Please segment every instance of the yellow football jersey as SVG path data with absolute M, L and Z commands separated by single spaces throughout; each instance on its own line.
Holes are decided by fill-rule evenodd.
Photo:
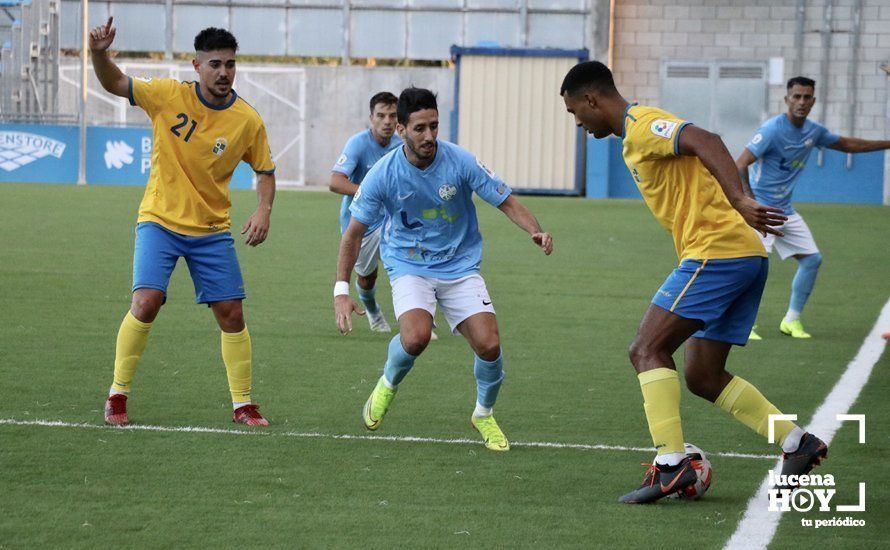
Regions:
M 225 106 L 215 106 L 204 100 L 198 82 L 182 82 L 169 78 L 149 79 L 130 78 L 130 103 L 143 109 L 151 118 L 153 130 L 153 146 L 150 174 L 144 196 L 139 209 L 138 221 L 152 221 L 180 234 L 199 235 L 228 230 L 231 224 L 229 215 L 230 203 L 228 184 L 238 163 L 244 159 L 257 173 L 273 173 L 274 167 L 264 124 L 259 114 L 233 91 L 231 99 Z
M 623 158 L 647 204 L 660 223 L 672 234 L 678 256 L 681 261 L 687 259 L 720 259 L 767 255 L 758 235 L 730 204 L 718 182 L 697 157 L 680 155 L 678 151 L 678 136 L 687 122 L 669 113 L 653 107 L 632 105 L 627 110 L 624 122 Z

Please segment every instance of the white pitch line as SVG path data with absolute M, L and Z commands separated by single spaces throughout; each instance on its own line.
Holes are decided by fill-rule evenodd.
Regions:
M 357 440 L 472 445 L 479 445 L 479 440 L 456 438 L 452 439 L 410 436 L 379 435 L 328 434 L 316 432 L 282 432 L 254 431 L 201 427 L 177 427 L 133 424 L 123 427 L 118 427 L 85 423 L 77 423 L 55 420 L 22 420 L 11 418 L 0 419 L 0 425 L 69 428 L 107 430 L 218 434 L 244 436 L 308 438 L 339 440 Z M 609 451 L 640 452 L 651 452 L 652 448 L 647 448 L 600 444 L 584 444 L 551 442 L 517 441 L 510 444 L 515 447 L 544 448 L 590 451 L 602 450 Z M 775 460 L 775 455 L 769 455 L 729 452 L 711 452 L 710 455 L 722 457 Z
M 830 445 L 842 422 L 836 418 L 838 414 L 846 414 L 854 404 L 868 380 L 875 365 L 884 351 L 886 344 L 881 336 L 882 328 L 890 327 L 890 299 L 884 306 L 875 325 L 865 339 L 857 354 L 814 415 L 806 430 L 813 433 Z M 775 535 L 782 513 L 768 511 L 769 476 L 767 475 L 758 490 L 750 500 L 746 511 L 735 532 L 725 545 L 724 550 L 766 549 Z M 780 472 L 781 460 L 772 469 Z

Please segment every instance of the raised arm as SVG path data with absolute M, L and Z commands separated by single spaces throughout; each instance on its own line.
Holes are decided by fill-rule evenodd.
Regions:
M 781 236 L 784 234 L 773 226 L 782 225 L 786 218 L 780 209 L 762 205 L 744 193 L 738 169 L 721 138 L 717 135 L 692 125 L 685 126 L 678 137 L 678 152 L 682 155 L 697 156 L 718 182 L 730 203 L 742 216 L 749 225 L 764 234 L 769 233 Z
M 848 153 L 860 153 L 867 152 L 890 149 L 890 141 L 886 140 L 868 140 L 852 137 L 841 136 L 834 144 L 828 146 L 828 148 Z
M 256 246 L 264 242 L 268 235 L 270 224 L 270 218 L 275 194 L 276 182 L 274 173 L 258 173 L 256 186 L 258 202 L 257 208 L 242 228 L 241 234 L 247 233 L 246 245 Z
M 749 166 L 758 160 L 749 149 L 745 148 L 739 158 L 735 161 L 741 182 L 743 191 L 745 195 L 753 199 L 755 198 L 749 182 Z
M 89 36 L 89 45 L 93 67 L 97 77 L 104 89 L 110 93 L 125 98 L 129 98 L 129 79 L 111 59 L 107 51 L 114 39 L 117 30 L 112 26 L 113 17 L 110 17 L 105 25 L 98 26 L 91 30 Z
M 550 255 L 553 247 L 553 243 L 551 235 L 543 231 L 537 220 L 530 210 L 511 194 L 498 207 L 513 222 L 531 235 L 534 242 L 543 249 L 545 255 Z
M 335 193 L 351 196 L 354 196 L 360 186 L 350 181 L 346 175 L 340 172 L 332 171 L 331 174 L 329 186 L 329 190 Z
M 361 315 L 366 314 L 349 295 L 349 282 L 351 278 L 351 274 L 359 253 L 363 236 L 369 227 L 353 217 L 341 238 L 340 246 L 338 255 L 334 293 L 334 300 L 335 318 L 339 331 L 345 335 L 352 331 L 351 313 L 355 312 Z

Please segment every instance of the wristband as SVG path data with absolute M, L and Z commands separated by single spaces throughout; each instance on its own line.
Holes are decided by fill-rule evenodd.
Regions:
M 334 297 L 342 295 L 349 295 L 349 282 L 345 281 L 336 281 L 334 288 Z

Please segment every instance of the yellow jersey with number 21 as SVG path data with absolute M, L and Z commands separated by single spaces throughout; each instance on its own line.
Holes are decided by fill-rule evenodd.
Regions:
M 660 109 L 633 104 L 628 107 L 624 120 L 623 157 L 645 201 L 657 219 L 672 235 L 679 259 L 725 259 L 767 255 L 758 235 L 730 204 L 718 182 L 697 157 L 680 155 L 678 138 L 684 127 L 690 123 Z
M 150 174 L 144 196 L 139 209 L 138 222 L 148 221 L 155 222 L 177 233 L 196 236 L 228 230 L 231 225 L 229 210 L 231 206 L 228 186 L 236 166 L 244 159 L 257 173 L 272 173 L 274 168 L 264 124 L 259 114 L 233 91 L 226 105 L 216 106 L 206 102 L 198 83 L 165 78 L 155 79 L 130 78 L 129 100 L 131 104 L 142 108 L 151 118 L 153 130 L 153 147 Z

